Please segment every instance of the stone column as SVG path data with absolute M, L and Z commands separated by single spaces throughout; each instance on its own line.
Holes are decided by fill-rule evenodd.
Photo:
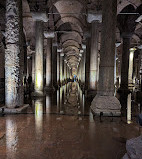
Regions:
M 63 57 L 61 52 L 60 57 L 60 84 L 62 87 L 63 81 Z
M 103 18 L 102 27 L 101 44 L 100 59 L 100 66 L 99 81 L 97 94 L 93 101 L 91 105 L 91 108 L 94 114 L 98 115 L 99 113 L 99 116 L 102 111 L 103 113 L 103 115 L 114 116 L 120 115 L 121 114 L 120 111 L 121 106 L 117 98 L 115 97 L 114 96 L 114 67 L 115 47 L 115 36 L 116 22 L 117 4 L 117 0 L 103 0 L 102 4 L 103 6 L 103 10 L 102 14 Z
M 67 75 L 67 67 L 65 59 L 64 62 L 64 81 L 66 85 Z
M 126 34 L 123 35 L 122 33 L 123 39 L 123 48 L 122 57 L 121 72 L 121 80 L 120 89 L 124 90 L 128 90 L 128 75 L 129 61 L 130 48 L 130 44 L 131 36 L 132 35 Z
M 36 21 L 36 41 L 35 56 L 35 95 L 39 95 L 37 96 L 43 95 L 43 42 L 44 38 L 43 33 L 43 22 L 41 21 Z
M 142 93 L 142 48 L 140 51 L 140 73 L 139 71 L 140 75 L 140 90 Z
M 35 81 L 35 53 L 33 53 L 32 56 L 32 83 L 36 82 Z
M 60 55 L 57 51 L 57 83 L 59 87 L 60 84 Z
M 85 73 L 85 82 L 86 80 L 85 85 L 86 94 L 87 93 L 89 86 L 88 88 L 89 82 L 89 74 L 90 70 L 89 72 L 90 68 L 90 50 L 91 46 L 90 41 L 92 39 L 88 38 L 87 39 L 86 52 L 86 60 Z
M 98 42 L 99 34 L 98 27 L 99 21 L 94 21 L 92 22 L 91 35 L 91 45 L 90 60 L 90 67 L 89 82 L 89 89 L 92 93 L 90 94 L 94 94 L 94 93 L 97 89 L 97 83 L 98 67 Z
M 135 48 L 131 48 L 130 51 L 129 60 L 129 64 L 128 77 L 129 86 L 132 86 L 133 84 L 133 64 L 134 56 L 134 52 L 136 49 Z
M 82 67 L 81 65 L 82 69 L 82 74 L 81 72 L 82 76 L 82 89 L 84 89 L 85 85 L 85 54 L 86 54 L 84 50 L 84 53 L 82 55 Z
M 4 59 L 5 53 L 4 46 L 2 41 L 2 37 L 1 28 L 0 26 L 0 103 L 4 103 Z
M 30 57 L 27 57 L 27 77 L 30 75 L 32 75 L 32 57 L 28 56 Z
M 123 33 L 122 32 L 123 42 L 123 49 L 122 56 L 121 71 L 121 82 L 119 90 L 118 88 L 118 92 L 120 95 L 120 102 L 122 106 L 122 109 L 126 110 L 127 106 L 127 97 L 130 91 L 129 92 L 128 85 L 128 77 L 129 63 L 130 47 L 131 34 Z
M 47 41 L 46 56 L 46 90 L 51 90 L 52 88 L 51 84 L 52 86 L 52 57 L 51 59 L 52 55 L 52 39 L 50 38 L 48 38 Z
M 52 84 L 53 88 L 57 88 L 57 47 L 56 46 L 52 46 L 53 51 L 52 52 L 52 79 L 53 77 L 52 81 L 53 83 Z
M 7 49 L 5 51 L 5 103 L 8 108 L 16 108 L 14 107 L 23 105 L 23 76 L 22 63 L 23 65 L 22 57 L 24 57 L 22 50 L 22 36 L 21 38 L 22 32 L 22 1 L 18 0 L 7 0 L 6 3 L 6 47 Z

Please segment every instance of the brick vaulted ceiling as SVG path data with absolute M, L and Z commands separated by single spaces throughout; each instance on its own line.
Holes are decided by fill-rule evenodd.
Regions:
M 44 30 L 49 31 L 56 31 L 56 37 L 55 39 L 58 45 L 58 47 L 62 48 L 64 55 L 69 64 L 72 69 L 76 69 L 79 62 L 81 58 L 80 50 L 83 50 L 82 46 L 86 41 L 86 35 L 90 36 L 90 25 L 87 21 L 87 14 L 90 9 L 97 13 L 98 12 L 100 13 L 102 8 L 101 4 L 101 0 L 23 0 L 23 29 L 25 34 L 27 45 L 30 47 L 29 52 L 34 51 L 35 45 L 35 22 L 33 21 L 31 12 L 46 12 L 48 15 L 49 21 L 44 24 Z M 118 25 L 123 22 L 123 19 L 131 19 L 132 15 L 120 14 L 122 12 L 128 13 L 130 12 L 134 13 L 138 13 L 136 19 L 140 17 L 142 10 L 141 6 L 142 2 L 141 0 L 117 0 L 117 13 L 119 18 Z M 135 29 L 133 35 L 132 42 L 131 42 L 133 46 L 139 46 L 142 42 L 142 21 L 141 19 L 137 22 L 135 22 Z M 5 0 L 0 1 L 0 19 L 1 29 L 4 33 L 5 29 L 5 20 L 4 16 L 5 8 Z M 116 29 L 116 38 L 117 42 L 121 42 L 120 33 L 120 27 Z M 133 25 L 129 21 L 127 25 Z M 99 27 L 101 33 L 101 23 Z M 121 26 L 122 30 L 125 27 Z M 133 7 L 127 7 L 131 5 Z M 134 7 L 131 9 L 126 9 Z M 45 47 L 46 49 L 46 42 Z

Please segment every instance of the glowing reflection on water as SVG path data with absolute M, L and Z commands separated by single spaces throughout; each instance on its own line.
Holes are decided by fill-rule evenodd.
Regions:
M 7 119 L 6 122 L 6 147 L 7 155 L 7 159 L 12 159 L 16 158 L 17 145 L 18 141 L 17 128 L 16 122 L 12 121 L 14 120 Z
M 41 99 L 39 99 L 35 101 L 35 121 L 36 135 L 37 138 L 41 139 L 42 134 L 43 120 L 43 100 Z
M 47 114 L 51 112 L 51 97 L 48 95 L 46 95 L 46 112 Z
M 131 114 L 131 92 L 128 96 L 127 101 L 127 123 L 130 124 L 132 123 Z

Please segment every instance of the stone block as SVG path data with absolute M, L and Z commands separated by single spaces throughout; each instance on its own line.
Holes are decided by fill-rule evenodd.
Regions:
M 4 113 L 7 114 L 17 114 L 26 113 L 27 109 L 29 106 L 29 104 L 26 104 L 18 108 L 10 108 L 12 109 L 5 107 L 7 106 L 1 107 L 0 109 L 0 113 L 1 113 L 3 108 L 4 108 Z
M 91 104 L 91 109 L 93 114 L 96 115 L 100 115 L 100 113 L 103 113 L 104 116 L 121 116 L 121 111 L 120 113 L 121 107 L 119 100 L 116 97 L 112 96 L 102 96 L 96 95 L 96 96 L 93 100 Z

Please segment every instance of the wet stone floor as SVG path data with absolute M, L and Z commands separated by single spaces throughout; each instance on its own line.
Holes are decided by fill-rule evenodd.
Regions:
M 139 127 L 134 118 L 131 124 L 127 124 L 125 117 L 123 118 L 116 117 L 112 118 L 108 117 L 102 117 L 102 120 L 98 117 L 93 118 L 89 108 L 89 101 L 86 100 L 84 95 L 77 83 L 70 83 L 62 87 L 56 92 L 53 94 L 48 94 L 45 98 L 39 99 L 34 99 L 30 101 L 30 106 L 27 113 L 18 115 L 7 115 L 3 117 L 0 117 L 0 159 L 121 159 L 124 155 L 126 151 L 125 148 L 126 140 L 132 138 L 136 137 L 140 135 Z

